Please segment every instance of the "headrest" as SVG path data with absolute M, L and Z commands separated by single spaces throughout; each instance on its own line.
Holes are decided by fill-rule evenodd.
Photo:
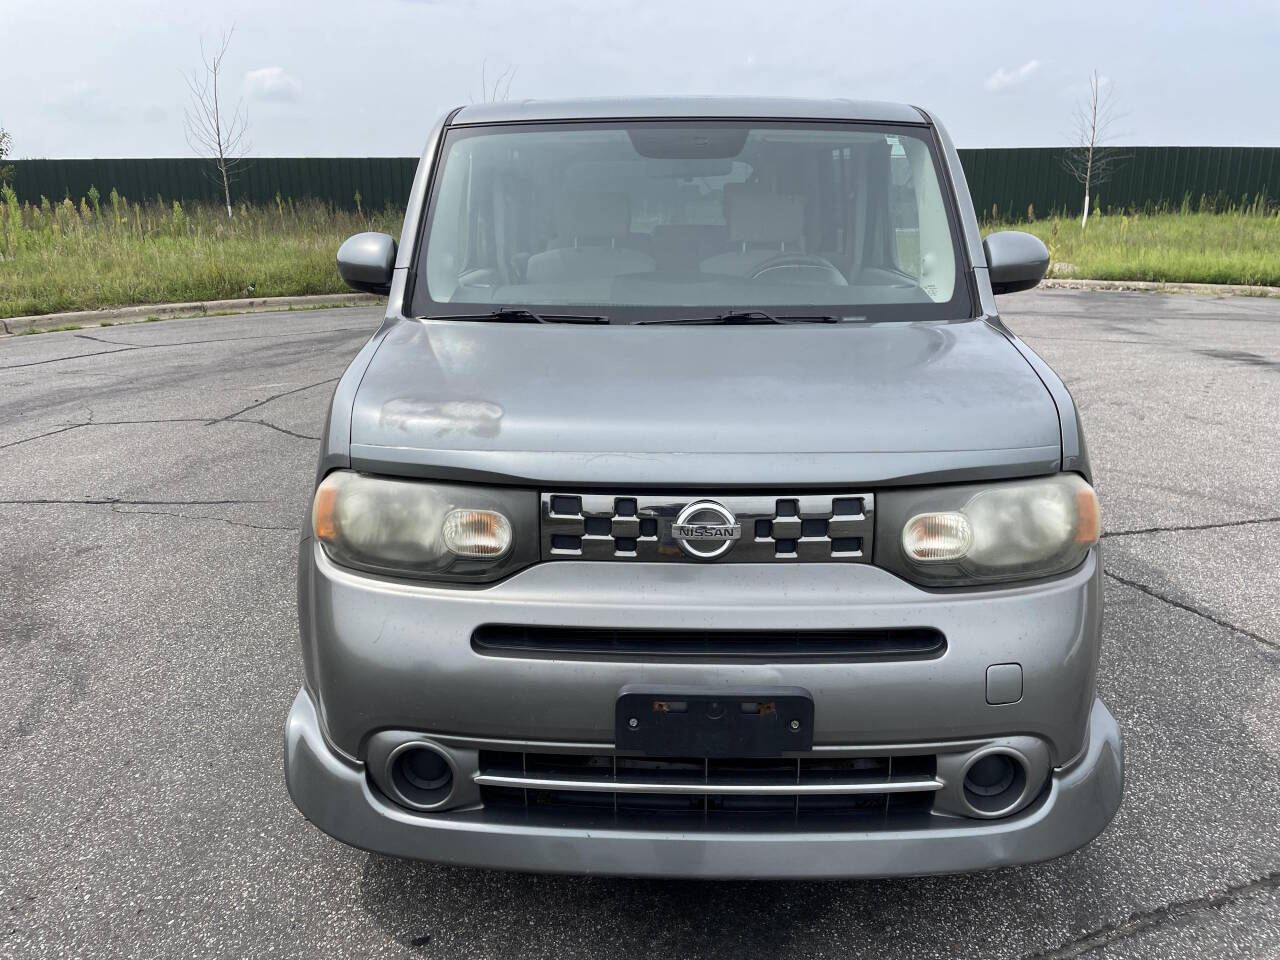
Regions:
M 730 241 L 734 243 L 776 243 L 802 240 L 804 232 L 804 197 L 796 195 L 783 195 L 736 191 L 726 191 L 726 217 L 729 225 Z
M 630 231 L 631 225 L 628 194 L 618 192 L 601 192 L 571 191 L 562 196 L 558 211 L 559 231 L 562 237 L 572 239 L 625 237 Z

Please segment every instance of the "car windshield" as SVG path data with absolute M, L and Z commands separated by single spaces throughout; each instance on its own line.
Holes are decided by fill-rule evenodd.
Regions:
M 761 310 L 776 317 L 819 314 L 865 320 L 953 319 L 972 315 L 952 209 L 929 128 L 920 126 L 833 123 L 655 121 L 496 125 L 452 128 L 444 141 L 411 301 L 415 316 L 471 315 L 508 307 L 607 315 L 613 322 L 714 316 L 727 311 Z

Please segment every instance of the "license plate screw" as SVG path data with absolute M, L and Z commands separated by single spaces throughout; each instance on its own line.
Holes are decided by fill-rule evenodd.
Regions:
M 790 729 L 793 731 L 798 731 L 801 726 L 800 720 L 796 719 L 790 720 Z
M 628 720 L 628 726 L 633 729 L 637 728 L 639 724 L 638 718 L 633 717 Z

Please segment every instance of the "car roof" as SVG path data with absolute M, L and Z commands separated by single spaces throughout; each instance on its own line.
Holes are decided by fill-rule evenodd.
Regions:
M 928 122 L 928 118 L 919 108 L 897 103 L 840 99 L 675 96 L 627 98 L 589 98 L 569 100 L 514 100 L 463 106 L 452 118 L 451 125 L 462 125 L 575 120 L 694 118 L 775 119 L 792 120 L 839 120 L 918 124 Z

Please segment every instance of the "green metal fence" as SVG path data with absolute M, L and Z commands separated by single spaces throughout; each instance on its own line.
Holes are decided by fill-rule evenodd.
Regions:
M 222 202 L 222 184 L 213 178 L 214 170 L 210 162 L 194 158 L 149 159 L 14 160 L 14 186 L 20 201 L 38 203 L 42 195 L 54 202 L 68 196 L 77 202 L 94 185 L 105 198 L 112 188 L 131 201 L 178 200 L 184 203 L 201 201 Z M 284 199 L 316 198 L 346 208 L 354 208 L 357 190 L 366 210 L 405 204 L 418 158 L 259 158 L 244 161 L 238 168 L 232 188 L 234 202 L 272 203 L 278 194 Z
M 1280 148 L 1182 147 L 1131 147 L 1117 150 L 1122 157 L 1111 181 L 1093 190 L 1103 209 L 1145 209 L 1161 205 L 1180 206 L 1187 197 L 1195 210 L 1205 201 L 1212 207 L 1253 202 L 1258 196 L 1280 198 Z M 131 200 L 221 201 L 221 186 L 210 177 L 210 163 L 192 158 L 149 159 L 35 160 L 14 161 L 14 184 L 20 200 L 38 203 L 42 195 L 54 201 L 68 196 L 77 201 L 94 185 L 104 196 L 113 188 Z M 417 158 L 263 158 L 246 161 L 239 171 L 233 195 L 237 201 L 272 203 L 278 194 L 284 199 L 316 198 L 343 208 L 353 208 L 358 191 L 364 208 L 375 209 L 406 202 Z M 959 150 L 979 216 L 983 219 L 1022 219 L 1031 208 L 1038 217 L 1059 211 L 1079 213 L 1083 189 L 1064 171 L 1062 147 Z
M 1233 204 L 1246 205 L 1263 196 L 1272 207 L 1280 200 L 1280 148 L 1184 147 L 1131 147 L 1115 149 L 1114 174 L 1109 182 L 1094 187 L 1091 201 L 1105 209 L 1148 209 L 1163 205 L 1178 207 L 1187 199 L 1192 209 L 1219 209 Z M 1054 212 L 1080 213 L 1084 189 L 1063 167 L 1064 148 L 962 149 L 959 153 L 980 219 L 1024 219 L 1032 207 L 1038 217 Z

